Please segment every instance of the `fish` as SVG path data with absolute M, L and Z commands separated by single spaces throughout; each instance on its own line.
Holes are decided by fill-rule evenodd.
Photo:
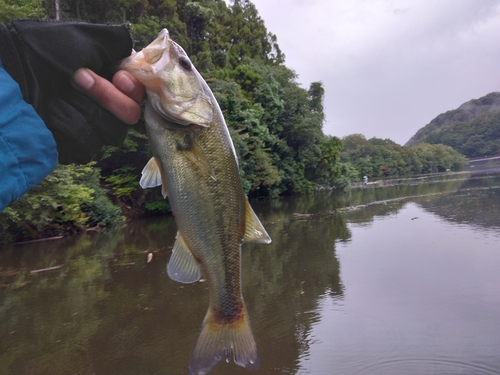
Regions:
M 227 363 L 232 358 L 237 365 L 249 369 L 257 369 L 260 362 L 255 339 L 252 332 L 248 315 L 241 291 L 241 245 L 246 242 L 270 243 L 271 239 L 249 203 L 243 189 L 237 156 L 221 110 L 209 86 L 196 69 L 183 49 L 171 39 L 167 30 L 163 29 L 151 44 L 122 62 L 120 68 L 129 72 L 145 86 L 147 95 L 144 116 L 149 140 L 153 156 L 144 168 L 140 182 L 143 189 L 162 185 L 162 194 L 168 197 L 178 230 L 171 257 L 167 266 L 167 272 L 171 279 L 183 283 L 197 282 L 203 276 L 208 284 L 209 304 L 189 365 L 191 375 L 205 375 L 224 357 Z

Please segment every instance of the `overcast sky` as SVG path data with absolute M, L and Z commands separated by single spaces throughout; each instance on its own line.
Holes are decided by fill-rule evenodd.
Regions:
M 277 35 L 279 45 L 286 56 L 285 64 L 299 75 L 298 80 L 306 89 L 312 81 L 322 81 L 326 91 L 324 104 L 326 114 L 325 133 L 341 137 L 359 132 L 367 137 L 389 138 L 403 145 L 419 129 L 441 113 L 456 108 L 463 103 L 500 89 L 500 0 L 252 0 L 269 31 Z

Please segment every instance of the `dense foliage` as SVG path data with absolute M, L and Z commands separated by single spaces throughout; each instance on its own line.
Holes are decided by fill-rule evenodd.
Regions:
M 21 18 L 19 17 L 27 18 L 44 17 L 45 13 L 43 7 L 43 0 L 0 0 L 0 22 L 5 22 L 15 18 Z
M 457 109 L 443 113 L 438 116 L 427 125 L 421 129 L 408 141 L 407 145 L 413 145 L 423 142 L 448 145 L 468 157 L 477 157 L 500 154 L 500 92 L 493 92 L 481 98 L 464 103 Z
M 106 196 L 106 191 L 100 187 L 99 170 L 91 164 L 83 166 L 70 165 L 66 166 L 59 165 L 40 185 L 33 188 L 18 201 L 6 208 L 0 217 L 0 231 L 2 235 L 1 241 L 30 239 L 44 234 L 51 235 L 60 235 L 77 232 L 89 227 L 102 226 L 123 222 L 120 209 L 112 204 Z
M 465 158 L 451 147 L 439 144 L 435 145 L 424 143 L 409 147 L 400 145 L 388 139 L 372 138 L 368 140 L 362 135 L 354 134 L 343 138 L 343 150 L 341 154 L 341 161 L 352 166 L 355 170 L 350 170 L 349 174 L 353 180 L 359 180 L 364 176 L 372 178 L 380 178 L 395 177 L 440 172 L 448 170 L 461 170 L 466 162 Z
M 220 104 L 230 130 L 240 162 L 242 177 L 246 191 L 250 197 L 275 197 L 279 195 L 312 191 L 314 184 L 319 182 L 334 185 L 341 173 L 336 165 L 341 145 L 340 140 L 326 138 L 322 131 L 324 117 L 322 105 L 324 90 L 320 82 L 313 82 L 308 90 L 301 88 L 296 81 L 296 74 L 284 65 L 284 56 L 278 46 L 276 36 L 268 32 L 254 5 L 249 0 L 236 0 L 229 8 L 223 0 L 206 0 L 197 2 L 177 1 L 144 2 L 140 1 L 115 1 L 116 7 L 111 6 L 112 0 L 108 0 L 108 9 L 122 8 L 121 16 L 133 24 L 133 32 L 137 42 L 137 48 L 141 48 L 151 41 L 162 27 L 168 28 L 173 39 L 182 45 L 211 87 Z M 88 17 L 89 21 L 125 21 L 123 18 L 110 18 L 110 14 L 102 14 L 100 19 Z
M 297 84 L 295 72 L 284 65 L 284 56 L 278 45 L 276 36 L 268 32 L 254 5 L 248 0 L 234 0 L 229 7 L 224 0 L 204 0 L 195 2 L 183 0 L 59 0 L 60 18 L 99 23 L 111 22 L 132 24 L 132 31 L 137 51 L 150 43 L 162 28 L 167 28 L 173 39 L 183 46 L 195 65 L 214 91 L 226 119 L 240 161 L 241 175 L 246 193 L 252 198 L 272 198 L 280 195 L 310 192 L 318 184 L 344 188 L 349 181 L 344 178 L 338 160 L 342 144 L 338 138 L 323 135 L 322 128 L 324 119 L 323 106 L 324 89 L 321 82 L 313 82 L 307 90 Z M 107 188 L 126 216 L 141 215 L 145 213 L 163 213 L 169 210 L 168 202 L 161 197 L 159 189 L 144 191 L 139 187 L 140 172 L 151 155 L 143 123 L 133 128 L 122 148 L 108 147 L 96 162 L 101 172 L 101 185 Z M 4 21 L 16 17 L 39 17 L 56 18 L 55 0 L 0 0 L 0 7 Z M 45 213 L 47 217 L 56 217 L 58 211 L 64 211 L 71 216 L 71 226 L 76 228 L 90 224 L 93 220 L 82 222 L 78 213 L 69 208 L 91 203 L 93 195 L 89 194 L 84 202 L 72 194 L 67 197 L 70 201 L 53 201 L 54 211 Z M 32 197 L 30 192 L 23 201 L 12 205 L 0 218 L 4 228 L 17 211 L 29 210 Z M 64 187 L 50 177 L 36 194 L 49 194 L 46 186 L 52 182 L 56 184 L 50 194 L 57 198 L 55 191 Z M 40 230 L 43 220 L 33 225 Z M 28 219 L 19 217 L 18 224 Z

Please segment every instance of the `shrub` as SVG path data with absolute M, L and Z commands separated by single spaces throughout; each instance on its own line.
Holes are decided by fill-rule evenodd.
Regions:
M 58 165 L 54 171 L 38 185 L 34 187 L 18 201 L 13 203 L 0 214 L 0 228 L 2 235 L 0 241 L 7 242 L 30 239 L 42 236 L 59 235 L 78 232 L 95 225 L 105 226 L 125 220 L 120 215 L 120 209 L 112 204 L 106 197 L 106 191 L 99 186 L 99 171 L 92 163 L 87 165 Z

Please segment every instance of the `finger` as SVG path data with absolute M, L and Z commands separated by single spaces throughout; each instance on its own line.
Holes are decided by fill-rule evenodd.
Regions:
M 143 85 L 135 78 L 129 73 L 123 70 L 119 70 L 113 77 L 112 82 L 118 89 L 138 103 L 142 103 L 145 98 L 145 90 Z
M 118 89 L 110 82 L 86 68 L 81 68 L 74 73 L 73 80 L 75 85 L 82 91 L 109 111 L 119 119 L 127 124 L 134 124 L 139 120 L 141 113 L 141 109 L 137 102 Z

